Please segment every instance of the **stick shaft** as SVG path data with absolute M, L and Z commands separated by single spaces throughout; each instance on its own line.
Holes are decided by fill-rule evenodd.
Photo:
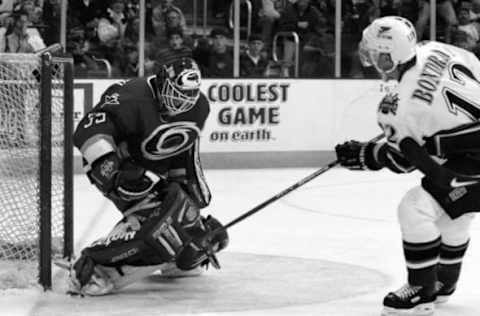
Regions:
M 256 213 L 272 203 L 276 201 L 298 188 L 302 186 L 329 170 L 338 165 L 340 163 L 336 160 L 335 160 L 306 177 L 280 192 L 265 201 L 254 207 L 254 208 L 238 217 L 212 233 L 212 235 L 221 231 L 229 228 Z M 384 137 L 384 134 L 382 133 L 373 138 L 368 142 L 376 142 L 380 140 Z
M 246 218 L 254 214 L 267 206 L 283 197 L 289 193 L 309 182 L 320 175 L 334 167 L 338 164 L 338 161 L 334 161 L 323 167 L 306 177 L 287 188 L 268 199 L 242 215 L 233 220 L 224 226 L 225 230 Z

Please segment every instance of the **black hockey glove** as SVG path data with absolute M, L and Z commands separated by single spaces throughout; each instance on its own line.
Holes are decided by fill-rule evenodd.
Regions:
M 165 181 L 164 179 L 152 172 L 130 161 L 121 162 L 119 157 L 114 153 L 110 153 L 94 163 L 91 170 L 88 175 L 92 182 L 107 196 L 112 195 L 125 201 L 132 201 L 141 199 L 148 195 L 155 186 Z
M 115 180 L 114 193 L 125 201 L 131 201 L 141 199 L 148 195 L 154 187 L 165 180 L 154 173 L 142 167 L 130 162 L 123 163 L 121 168 L 116 176 Z
M 342 166 L 352 170 L 363 170 L 368 169 L 366 158 L 366 153 L 367 149 L 371 152 L 371 148 L 374 143 L 368 143 L 352 140 L 336 146 L 335 149 L 338 161 Z

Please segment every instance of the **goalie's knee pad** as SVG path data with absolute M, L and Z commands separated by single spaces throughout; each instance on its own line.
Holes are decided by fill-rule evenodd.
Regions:
M 155 210 L 144 223 L 139 233 L 143 236 L 146 243 L 155 250 L 160 257 L 166 262 L 174 260 L 183 249 L 188 245 L 191 240 L 191 236 L 187 231 L 189 227 L 193 227 L 200 219 L 200 210 L 196 204 L 177 183 L 171 183 L 167 189 L 167 193 L 159 209 Z

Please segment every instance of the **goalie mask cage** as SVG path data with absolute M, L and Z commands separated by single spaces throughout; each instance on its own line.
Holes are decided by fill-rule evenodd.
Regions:
M 52 289 L 52 257 L 70 257 L 73 251 L 73 148 L 72 144 L 73 122 L 73 62 L 71 58 L 55 56 L 48 50 L 40 54 L 0 54 L 0 289 L 31 287 L 40 284 L 45 289 Z

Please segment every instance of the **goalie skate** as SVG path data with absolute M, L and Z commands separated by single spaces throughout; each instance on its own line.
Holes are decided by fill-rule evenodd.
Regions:
M 388 293 L 383 302 L 384 308 L 381 315 L 384 316 L 422 316 L 433 315 L 434 311 L 434 303 L 436 295 L 432 295 L 427 292 L 423 286 L 413 286 L 409 284 L 406 284 L 396 291 Z
M 119 290 L 137 281 L 150 275 L 158 270 L 161 271 L 164 266 L 169 264 L 159 264 L 161 265 L 145 266 L 124 266 L 120 268 L 116 268 L 97 265 L 95 267 L 95 271 L 90 281 L 84 286 L 80 288 L 71 276 L 69 279 L 69 288 L 67 292 L 68 294 L 75 295 L 99 296 L 109 294 Z M 61 268 L 71 271 L 72 262 L 64 260 L 58 260 L 54 263 Z

